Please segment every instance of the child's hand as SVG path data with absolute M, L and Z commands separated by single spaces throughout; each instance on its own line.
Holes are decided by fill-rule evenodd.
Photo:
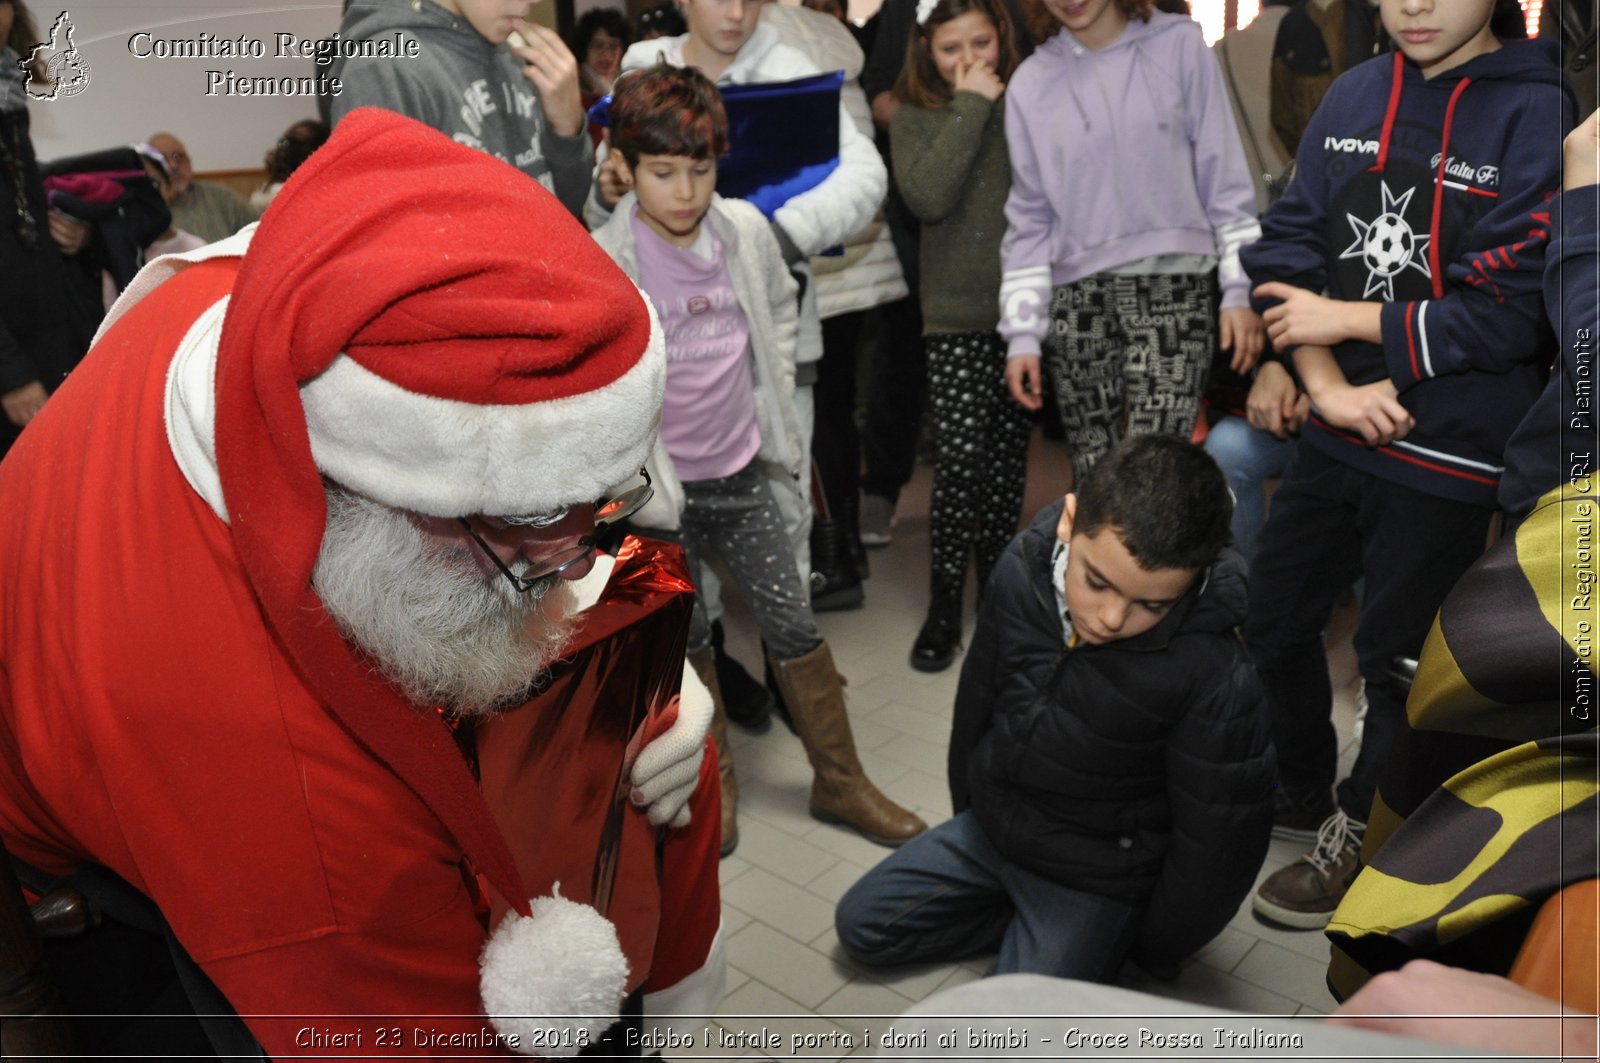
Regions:
M 1006 359 L 1005 378 L 1012 396 L 1019 405 L 1030 411 L 1038 411 L 1042 406 L 1041 358 L 1037 355 L 1020 355 Z
M 631 172 L 622 154 L 612 149 L 598 167 L 597 174 L 598 195 L 604 207 L 611 208 L 625 195 L 632 190 L 632 179 Z
M 522 75 L 537 88 L 544 114 L 552 129 L 559 135 L 573 136 L 583 131 L 586 124 L 578 76 L 578 62 L 559 36 L 549 28 L 518 18 L 515 28 L 521 39 L 521 45 L 508 41 L 508 47 L 524 64 Z
M 1301 431 L 1309 415 L 1310 409 L 1310 400 L 1307 394 L 1299 392 L 1295 402 L 1284 423 L 1284 427 L 1289 434 L 1298 435 Z
M 1246 405 L 1247 421 L 1252 427 L 1269 432 L 1282 441 L 1290 432 L 1297 432 L 1304 419 L 1309 400 L 1298 389 L 1286 368 L 1280 362 L 1270 361 L 1261 365 L 1248 395 Z
M 967 91 L 975 93 L 992 102 L 996 101 L 1004 92 L 1005 86 L 993 69 L 986 62 L 975 59 L 969 64 L 957 67 L 955 79 L 952 86 L 955 91 Z
M 53 208 L 48 211 L 48 224 L 51 235 L 64 255 L 76 255 L 88 244 L 91 229 L 89 223 L 69 216 Z
M 1291 347 L 1306 344 L 1330 347 L 1357 336 L 1347 316 L 1347 309 L 1355 304 L 1328 298 L 1283 282 L 1268 282 L 1256 287 L 1252 293 L 1259 298 L 1276 298 L 1283 301 L 1266 311 L 1263 316 L 1267 333 L 1275 349 L 1282 352 Z M 1380 304 L 1371 304 L 1377 309 Z
M 1218 321 L 1220 349 L 1233 351 L 1229 367 L 1235 372 L 1243 374 L 1254 368 L 1264 345 L 1264 331 L 1262 318 L 1246 307 L 1221 309 Z
M 1405 437 L 1415 425 L 1414 417 L 1398 402 L 1397 391 L 1392 381 L 1386 379 L 1371 384 L 1356 386 L 1345 384 L 1325 388 L 1316 398 L 1316 408 L 1329 423 L 1359 433 L 1369 447 L 1383 446 Z
M 48 397 L 41 383 L 34 381 L 19 388 L 0 395 L 0 403 L 8 420 L 17 427 L 23 427 L 43 409 Z
M 1566 137 L 1564 143 L 1564 155 L 1565 167 L 1563 187 L 1568 190 L 1600 183 L 1600 110 L 1596 110 Z

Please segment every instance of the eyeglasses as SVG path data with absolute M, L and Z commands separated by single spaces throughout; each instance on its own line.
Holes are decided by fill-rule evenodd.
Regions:
M 457 518 L 470 537 L 519 593 L 526 593 L 544 580 L 562 573 L 591 556 L 597 543 L 599 531 L 638 512 L 653 497 L 653 487 L 647 470 L 641 468 L 639 475 L 645 481 L 595 505 L 593 514 L 594 532 L 582 538 L 573 546 L 543 558 L 532 560 L 522 576 L 517 575 L 475 530 L 468 518 Z M 564 510 L 557 514 L 521 517 L 499 517 L 483 516 L 478 518 L 497 530 L 519 527 L 551 527 L 561 522 L 571 510 Z

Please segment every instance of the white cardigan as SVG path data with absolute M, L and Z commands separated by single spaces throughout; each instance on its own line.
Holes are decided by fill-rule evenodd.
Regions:
M 844 254 L 812 257 L 811 262 L 816 282 L 819 317 L 824 320 L 845 313 L 861 310 L 906 297 L 908 290 L 880 204 L 870 221 L 844 241 Z M 838 19 L 801 6 L 770 2 L 763 5 L 762 23 L 774 26 L 784 44 L 799 50 L 820 70 L 843 70 L 846 79 L 840 100 L 859 134 L 870 143 L 874 139 L 870 107 L 858 80 L 865 59 L 855 39 Z
M 705 220 L 724 244 L 730 279 L 748 323 L 753 354 L 756 407 L 761 443 L 757 458 L 772 485 L 780 510 L 787 514 L 810 503 L 800 479 L 805 455 L 795 403 L 797 316 L 797 286 L 784 263 L 777 241 L 763 213 L 747 202 L 714 196 Z M 647 466 L 656 491 L 651 501 L 631 519 L 641 527 L 678 530 L 684 505 L 684 493 L 670 457 L 658 437 Z M 630 192 L 620 200 L 607 222 L 592 233 L 594 239 L 636 283 L 640 276 L 632 222 L 637 198 Z

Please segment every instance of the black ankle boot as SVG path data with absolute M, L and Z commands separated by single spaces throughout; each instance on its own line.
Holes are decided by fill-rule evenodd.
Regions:
M 961 629 L 961 602 L 958 596 L 941 595 L 935 597 L 911 651 L 910 662 L 913 669 L 924 672 L 941 672 L 950 666 L 960 643 Z
M 770 717 L 774 699 L 765 686 L 752 677 L 738 661 L 724 652 L 724 628 L 719 620 L 712 624 L 711 646 L 713 653 L 715 670 L 724 702 L 725 714 L 730 721 L 754 733 L 764 733 L 770 726 Z
M 860 535 L 859 508 L 859 495 L 853 495 L 840 505 L 839 519 L 844 528 L 844 534 L 850 556 L 860 580 L 870 579 L 870 565 L 865 547 Z
M 814 520 L 811 533 L 811 605 L 814 612 L 838 611 L 858 608 L 863 604 L 864 594 L 860 577 L 852 558 L 844 524 L 838 520 L 824 520 L 819 517 Z

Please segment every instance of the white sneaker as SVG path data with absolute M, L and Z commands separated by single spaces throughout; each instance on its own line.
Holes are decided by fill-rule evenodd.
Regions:
M 860 500 L 858 517 L 860 539 L 862 544 L 869 547 L 881 547 L 889 545 L 892 541 L 891 531 L 894 521 L 894 505 L 885 497 L 864 492 Z

